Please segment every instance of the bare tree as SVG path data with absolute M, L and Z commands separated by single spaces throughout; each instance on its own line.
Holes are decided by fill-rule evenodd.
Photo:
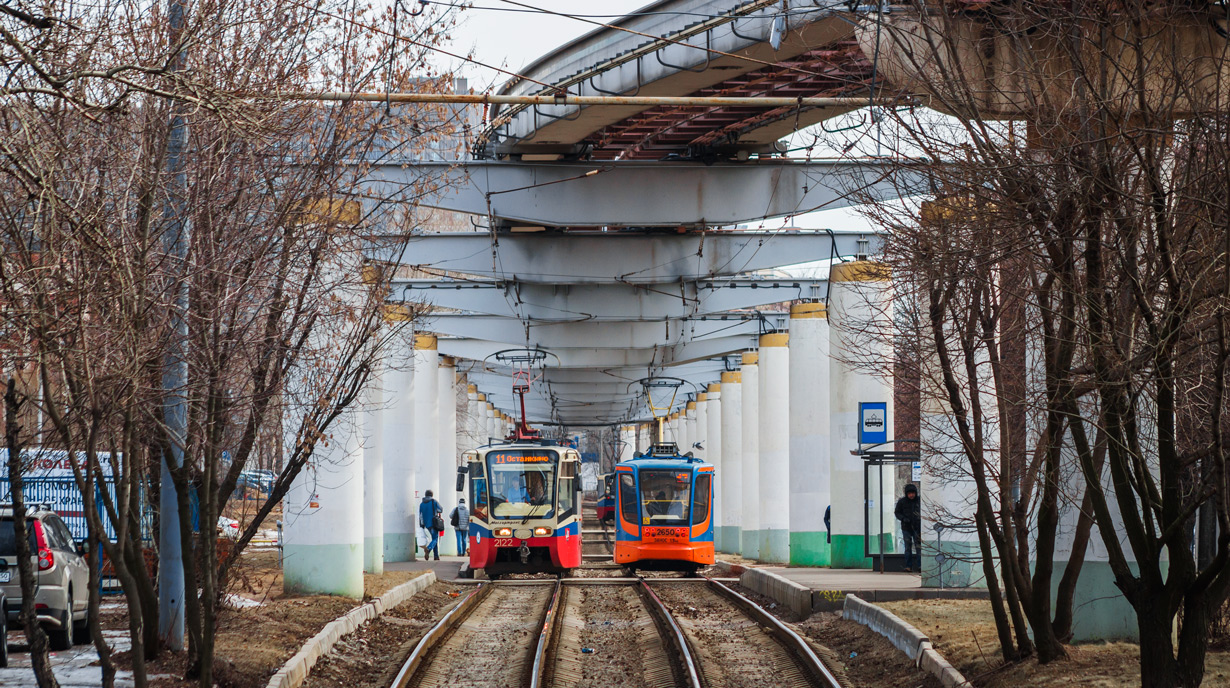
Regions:
M 941 368 L 945 377 L 983 359 L 992 367 L 1001 422 L 1000 462 L 989 461 L 972 429 L 958 431 L 971 468 L 1000 468 L 974 477 L 979 491 L 979 529 L 988 528 L 1002 564 L 1009 608 L 1014 587 L 1043 661 L 1059 656 L 1073 617 L 1070 598 L 1093 525 L 1106 549 L 1116 585 L 1137 613 L 1143 686 L 1198 686 L 1203 678 L 1209 618 L 1230 594 L 1230 528 L 1224 433 L 1230 238 L 1230 176 L 1225 87 L 1228 70 L 1225 19 L 1206 4 L 1016 2 L 970 11 L 955 6 L 917 5 L 904 12 L 876 16 L 863 27 L 860 38 L 892 86 L 923 94 L 946 118 L 910 111 L 889 113 L 905 153 L 935 161 L 915 168 L 950 212 L 928 230 L 883 203 L 876 212 L 894 214 L 901 255 L 912 262 L 931 293 L 922 303 L 932 312 L 929 344 L 942 357 L 951 327 L 964 348 Z M 1053 529 L 1063 503 L 1080 511 L 1067 571 L 1055 581 Z M 1004 419 L 1023 400 L 1039 431 L 1031 450 L 1022 453 Z M 1193 547 L 1195 515 L 1203 507 L 1216 516 L 1217 536 L 1198 562 Z M 1024 327 L 1033 362 L 1022 371 L 1004 357 L 1003 340 Z M 960 424 L 975 401 L 958 379 L 944 379 L 947 403 Z M 1013 376 L 1032 382 L 1022 395 Z M 1018 651 L 1028 649 L 1017 625 Z M 1056 607 L 1049 602 L 1052 587 L 1060 593 Z

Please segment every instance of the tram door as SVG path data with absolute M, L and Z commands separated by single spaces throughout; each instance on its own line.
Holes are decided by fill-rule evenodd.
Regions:
M 894 511 L 897 500 L 904 495 L 904 486 L 911 483 L 918 486 L 921 496 L 923 488 L 918 478 L 915 459 L 865 458 L 864 465 L 865 556 L 871 559 L 872 569 L 892 572 L 904 570 L 905 554 L 900 522 L 896 519 Z

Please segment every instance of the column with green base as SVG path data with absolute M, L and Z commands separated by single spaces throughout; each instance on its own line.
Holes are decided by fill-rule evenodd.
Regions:
M 790 563 L 789 541 L 790 497 L 789 363 L 788 334 L 784 333 L 762 334 L 759 339 L 759 411 L 760 521 L 761 531 L 760 560 L 769 563 Z
M 465 495 L 456 491 L 456 470 L 458 465 L 457 442 L 458 433 L 457 412 L 458 393 L 455 360 L 449 356 L 439 356 L 438 381 L 438 454 L 439 488 L 437 498 L 443 509 L 445 524 L 445 535 L 441 538 L 439 551 L 441 555 L 453 556 L 458 554 L 455 535 L 449 524 L 449 515 L 457 505 L 457 499 Z
M 886 331 L 891 319 L 888 294 L 890 272 L 885 265 L 864 260 L 834 264 L 830 270 L 828 307 L 831 361 L 829 386 L 830 422 L 831 565 L 835 568 L 872 568 L 872 560 L 866 557 L 863 461 L 850 451 L 858 449 L 858 411 L 860 402 L 887 402 L 886 428 L 892 428 L 893 400 L 891 384 L 871 371 L 886 359 L 885 344 L 878 335 Z
M 827 528 L 824 522 L 824 513 L 830 502 L 829 411 L 829 336 L 826 305 L 822 302 L 794 304 L 790 312 L 789 360 L 790 364 L 790 563 L 805 566 L 828 566 L 831 562 Z
M 715 544 L 715 550 L 722 551 L 722 533 L 720 525 L 723 521 L 722 511 L 723 509 L 722 494 L 724 474 L 723 463 L 721 408 L 721 383 L 708 384 L 706 410 L 706 425 L 707 441 L 705 445 L 707 461 L 715 466 L 715 476 L 713 486 L 713 517 Z
M 740 491 L 743 496 L 740 555 L 748 559 L 759 560 L 761 539 L 760 507 L 759 426 L 759 354 L 753 350 L 742 353 L 741 375 L 743 380 L 742 441 L 742 458 Z
M 414 497 L 415 478 L 411 448 L 413 435 L 413 371 L 410 361 L 404 360 L 391 365 L 384 373 L 385 387 L 385 399 L 382 409 L 384 494 L 383 515 L 384 540 L 383 545 L 385 563 L 413 561 L 415 556 L 414 517 L 415 512 Z
M 339 415 L 328 429 L 329 436 L 317 441 L 311 460 L 295 480 L 285 498 L 283 557 L 284 586 L 287 591 L 305 594 L 331 594 L 361 599 L 364 592 L 364 571 L 363 511 L 359 507 L 363 498 L 363 461 L 362 432 L 357 413 L 352 407 Z
M 363 467 L 364 563 L 364 572 L 380 575 L 383 571 L 384 553 L 383 523 L 384 511 L 383 434 L 383 416 L 384 394 L 381 368 L 373 371 L 366 394 L 362 412 L 363 424 Z
M 721 408 L 722 446 L 722 465 L 723 475 L 718 479 L 722 487 L 721 536 L 722 552 L 738 554 L 741 550 L 741 516 L 743 499 L 739 488 L 742 478 L 742 380 L 740 371 L 729 371 L 721 373 L 722 404 Z

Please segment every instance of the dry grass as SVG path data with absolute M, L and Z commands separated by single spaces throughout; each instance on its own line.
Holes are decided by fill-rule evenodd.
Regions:
M 1135 644 L 1119 642 L 1070 646 L 1068 659 L 1041 666 L 1033 659 L 1004 667 L 989 603 L 985 600 L 914 600 L 879 604 L 928 635 L 936 648 L 976 686 L 991 688 L 1078 686 L 1092 688 L 1134 688 L 1139 685 L 1139 648 Z M 1207 658 L 1204 686 L 1230 686 L 1230 652 L 1210 652 Z

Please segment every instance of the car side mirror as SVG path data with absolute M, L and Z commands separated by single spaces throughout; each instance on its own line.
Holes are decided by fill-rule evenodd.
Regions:
M 87 555 L 89 550 L 87 542 L 83 541 L 76 543 L 75 549 L 78 554 L 83 556 Z
M 466 475 L 468 474 L 468 466 L 459 466 L 457 469 L 457 474 L 455 490 L 457 492 L 464 492 Z

